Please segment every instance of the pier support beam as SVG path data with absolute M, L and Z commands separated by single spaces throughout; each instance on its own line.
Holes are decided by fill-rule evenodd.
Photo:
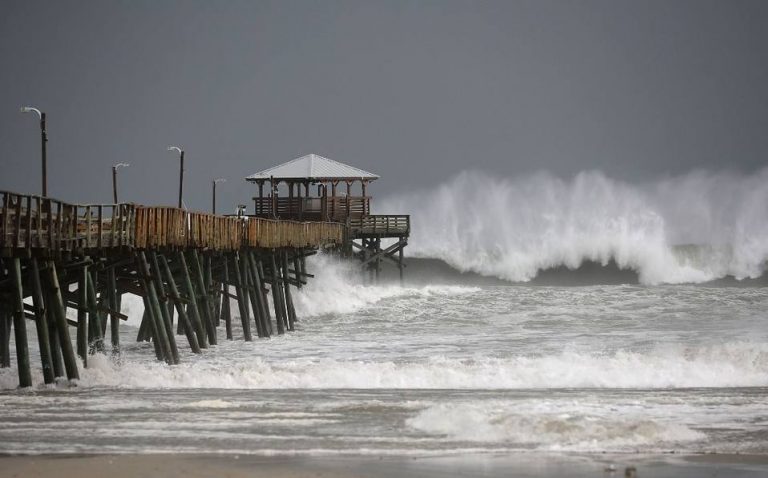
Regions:
M 54 303 L 49 305 L 48 309 L 53 311 L 58 337 L 58 341 L 61 351 L 65 369 L 69 380 L 75 380 L 79 379 L 79 373 L 77 367 L 76 360 L 69 333 L 64 304 L 54 261 L 49 260 L 46 265 L 47 267 L 48 284 L 51 291 L 51 297 Z
M 273 251 L 270 255 L 271 269 L 271 286 L 273 298 L 273 304 L 277 326 L 278 334 L 284 334 L 286 325 L 285 312 L 282 301 L 282 295 L 280 292 L 281 288 L 279 282 L 279 273 L 276 263 L 275 254 Z
M 33 289 L 33 303 L 35 310 L 35 322 L 41 359 L 41 364 L 45 383 L 50 384 L 54 383 L 55 377 L 51 355 L 48 320 L 48 314 L 45 305 L 38 262 L 36 258 L 32 258 L 30 263 L 29 272 L 31 274 Z M 78 316 L 81 314 L 79 310 Z M 86 363 L 84 359 L 83 363 Z
M 179 319 L 179 323 L 187 338 L 193 353 L 202 353 L 194 329 L 190 322 L 173 276 L 165 256 L 160 256 L 160 262 L 165 274 L 166 281 L 169 287 L 170 296 L 175 304 Z
M 167 340 L 171 354 L 173 364 L 179 364 L 179 355 L 172 324 L 172 311 L 168 302 L 162 278 L 162 273 L 159 264 L 156 252 L 153 251 L 149 253 L 151 279 L 154 283 L 157 298 L 160 311 L 160 315 L 165 331 L 166 338 L 163 340 Z
M 11 322 L 11 316 L 7 309 L 0 304 L 0 368 L 9 368 L 11 364 L 10 357 L 10 344 Z
M 26 328 L 24 309 L 24 295 L 23 290 L 20 258 L 13 258 L 11 261 L 11 273 L 14 286 L 14 304 L 13 323 L 19 381 L 19 386 L 23 388 L 32 386 L 32 382 Z
M 76 335 L 76 344 L 77 354 L 82 361 L 84 367 L 88 367 L 88 322 L 87 318 L 88 302 L 88 279 L 88 266 L 83 266 L 78 277 L 78 287 L 77 291 L 78 297 L 78 323 Z
M 188 304 L 187 311 L 196 335 L 200 347 L 204 349 L 208 347 L 208 338 L 203 326 L 200 312 L 198 307 L 198 303 L 190 272 L 184 253 L 179 251 L 176 256 L 180 266 L 182 278 Z
M 139 271 L 142 278 L 144 290 L 147 297 L 149 308 L 149 314 L 152 318 L 154 332 L 153 339 L 158 342 L 164 359 L 168 364 L 172 365 L 176 364 L 171 348 L 164 322 L 163 315 L 160 309 L 160 304 L 154 282 L 152 279 L 148 263 L 144 252 L 139 252 L 137 259 Z
M 245 341 L 252 341 L 252 335 L 250 327 L 249 300 L 249 292 L 247 288 L 247 284 L 244 280 L 244 263 L 242 255 L 236 252 L 233 256 L 233 263 L 236 280 L 235 288 L 237 297 L 238 307 L 240 313 L 241 323 Z

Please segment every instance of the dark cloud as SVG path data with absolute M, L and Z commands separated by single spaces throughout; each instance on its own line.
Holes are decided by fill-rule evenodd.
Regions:
M 694 168 L 752 170 L 764 165 L 768 138 L 768 1 L 592 1 L 460 2 L 442 1 L 331 2 L 203 2 L 5 1 L 0 8 L 0 188 L 28 192 L 39 191 L 38 131 L 34 117 L 17 112 L 21 104 L 34 104 L 49 113 L 51 195 L 73 201 L 108 202 L 111 196 L 110 165 L 121 161 L 133 164 L 120 172 L 123 198 L 144 203 L 175 204 L 177 163 L 165 146 L 178 143 L 187 149 L 186 197 L 189 207 L 209 208 L 211 178 L 223 176 L 230 180 L 220 187 L 220 210 L 248 200 L 254 191 L 241 178 L 250 173 L 312 151 L 381 174 L 373 192 L 379 195 L 439 182 L 463 169 L 481 169 L 504 177 L 543 168 L 564 176 L 586 169 L 601 169 L 609 175 L 631 180 L 687 171 Z

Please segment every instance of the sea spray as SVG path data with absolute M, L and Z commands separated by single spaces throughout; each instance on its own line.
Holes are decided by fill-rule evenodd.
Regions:
M 647 183 L 631 184 L 609 178 L 600 172 L 583 172 L 568 180 L 541 173 L 506 179 L 475 171 L 463 172 L 442 185 L 422 193 L 408 193 L 384 200 L 379 206 L 380 212 L 407 211 L 412 215 L 412 233 L 407 251 L 409 255 L 441 259 L 461 271 L 472 271 L 513 281 L 526 281 L 536 276 L 539 271 L 563 265 L 575 269 L 586 260 L 605 264 L 614 259 L 619 267 L 637 270 L 641 281 L 645 284 L 703 282 L 730 275 L 739 279 L 759 277 L 763 273 L 768 251 L 768 168 L 751 175 L 698 172 Z

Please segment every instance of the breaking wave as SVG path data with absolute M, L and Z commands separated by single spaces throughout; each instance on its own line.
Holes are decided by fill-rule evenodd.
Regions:
M 562 266 L 575 269 L 588 260 L 605 265 L 614 260 L 620 268 L 636 270 L 640 281 L 647 284 L 703 282 L 729 276 L 739 279 L 761 277 L 768 255 L 768 172 L 768 168 L 750 175 L 698 172 L 642 184 L 632 184 L 612 179 L 599 172 L 582 172 L 568 181 L 543 173 L 512 179 L 497 178 L 481 172 L 464 172 L 442 185 L 424 193 L 408 193 L 383 201 L 381 211 L 393 213 L 411 212 L 412 230 L 408 251 L 411 256 L 440 259 L 462 271 L 471 271 L 512 281 L 529 281 L 541 271 Z
M 103 355 L 93 356 L 89 361 L 89 368 L 81 370 L 80 386 L 91 387 L 147 388 L 301 389 L 504 389 L 567 388 L 625 388 L 758 387 L 768 386 L 768 344 L 734 342 L 713 346 L 694 346 L 671 345 L 644 352 L 621 351 L 601 354 L 566 352 L 554 355 L 466 359 L 436 357 L 426 360 L 405 362 L 393 361 L 353 361 L 328 358 L 318 359 L 297 359 L 274 362 L 250 355 L 229 360 L 225 367 L 220 360 L 194 360 L 170 368 L 159 362 L 117 362 Z M 14 369 L 1 369 L 0 374 L 0 388 L 15 388 L 18 382 Z

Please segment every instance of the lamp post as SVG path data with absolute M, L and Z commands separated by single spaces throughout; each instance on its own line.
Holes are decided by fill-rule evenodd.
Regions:
M 166 149 L 169 151 L 178 151 L 180 158 L 179 183 L 179 189 L 178 208 L 183 208 L 182 197 L 183 199 L 183 184 L 184 162 L 184 150 L 176 146 L 170 146 Z
M 222 178 L 217 178 L 212 181 L 212 214 L 216 214 L 216 187 L 217 183 L 226 182 L 226 179 Z
M 40 120 L 41 140 L 42 173 L 42 196 L 47 198 L 47 143 L 46 120 L 46 113 L 42 112 L 36 108 L 28 106 L 24 106 L 19 110 L 23 113 L 33 112 L 37 114 Z
M 117 183 L 117 169 L 121 167 L 126 167 L 131 166 L 127 163 L 121 163 L 123 162 L 113 165 L 112 170 L 113 197 L 114 204 L 118 204 Z

